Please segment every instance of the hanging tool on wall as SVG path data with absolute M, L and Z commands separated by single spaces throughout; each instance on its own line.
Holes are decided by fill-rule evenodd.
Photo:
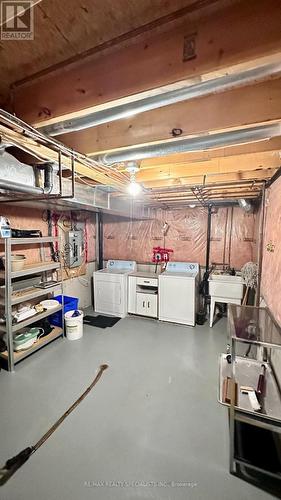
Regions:
M 47 432 L 41 437 L 37 443 L 22 450 L 19 454 L 8 460 L 4 466 L 0 470 L 0 486 L 3 486 L 18 469 L 44 444 L 63 422 L 85 398 L 95 386 L 101 377 L 104 371 L 108 368 L 108 364 L 104 364 L 100 366 L 98 373 L 88 388 L 84 392 L 68 409 Z

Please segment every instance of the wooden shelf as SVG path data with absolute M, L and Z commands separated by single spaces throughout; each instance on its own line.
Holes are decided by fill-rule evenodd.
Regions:
M 23 291 L 21 295 L 16 295 L 18 292 L 15 291 L 12 295 L 11 300 L 11 306 L 16 305 L 21 303 L 27 301 L 34 299 L 38 297 L 42 297 L 51 293 L 58 292 L 60 291 L 62 287 L 62 283 L 58 283 L 58 284 L 53 286 L 46 289 L 44 289 L 33 287 L 29 288 L 25 291 Z M 5 297 L 0 297 L 0 305 L 5 306 Z
M 12 327 L 12 332 L 14 333 L 28 326 L 57 312 L 61 310 L 62 310 L 62 305 L 60 305 L 55 308 L 47 310 L 46 310 L 42 313 L 37 314 L 28 318 L 25 320 L 15 324 Z M 0 332 L 6 332 L 6 325 L 1 323 L 0 328 Z
M 30 275 L 58 269 L 60 267 L 60 263 L 58 262 L 50 262 L 46 263 L 41 263 L 29 265 L 24 266 L 24 267 L 21 271 L 17 271 L 11 272 L 11 279 L 15 278 L 22 277 Z M 5 270 L 1 270 L 0 273 L 0 278 L 5 279 Z
M 30 348 L 26 350 L 17 352 L 14 352 L 14 362 L 17 363 L 31 354 L 35 352 L 51 342 L 56 339 L 63 335 L 63 331 L 62 328 L 56 327 L 54 327 L 54 328 L 50 334 L 46 336 L 41 338 Z M 0 357 L 6 361 L 8 361 L 8 352 L 6 351 L 2 353 L 0 353 Z
M 31 237 L 29 238 L 11 238 L 11 245 L 20 245 L 39 244 L 57 242 L 59 238 L 57 237 Z M 5 239 L 1 238 L 0 240 L 0 244 L 4 244 Z

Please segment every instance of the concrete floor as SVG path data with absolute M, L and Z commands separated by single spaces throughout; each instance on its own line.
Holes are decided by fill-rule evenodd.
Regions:
M 218 355 L 226 346 L 226 321 L 221 319 L 212 330 L 208 326 L 189 328 L 145 319 L 129 317 L 118 322 L 113 328 L 104 330 L 86 326 L 83 339 L 76 341 L 58 340 L 18 365 L 16 374 L 0 373 L 0 428 L 1 436 L 0 459 L 2 463 L 17 452 L 36 441 L 57 419 L 91 382 L 98 366 L 105 361 L 110 366 L 94 390 L 46 443 L 15 475 L 0 491 L 1 500 L 73 500 L 104 499 L 219 500 L 265 500 L 273 497 L 228 474 L 228 427 L 226 410 L 217 403 Z

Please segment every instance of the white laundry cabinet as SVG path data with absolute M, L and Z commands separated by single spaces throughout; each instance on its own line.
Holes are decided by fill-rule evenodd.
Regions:
M 128 277 L 129 282 L 128 287 L 128 313 L 135 314 L 148 317 L 158 318 L 158 276 L 148 273 L 136 273 Z

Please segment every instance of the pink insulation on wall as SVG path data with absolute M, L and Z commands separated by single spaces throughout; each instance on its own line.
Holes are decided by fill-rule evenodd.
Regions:
M 280 298 L 281 294 L 281 213 L 281 198 L 280 194 L 281 188 L 281 178 L 279 178 L 270 188 L 266 190 L 266 202 L 265 223 L 263 247 L 263 260 L 262 271 L 261 294 L 276 319 L 281 326 L 281 302 Z
M 150 219 L 143 220 L 125 219 L 109 215 L 104 215 L 104 256 L 106 260 L 111 258 L 118 259 L 132 259 L 140 263 L 150 263 L 152 256 L 152 248 L 156 246 L 165 246 L 174 250 L 172 260 L 197 262 L 205 266 L 206 252 L 207 218 L 207 209 L 198 207 L 193 209 L 189 208 L 173 210 L 157 210 Z M 228 208 L 218 208 L 212 216 L 211 249 L 210 262 L 229 263 L 238 270 L 247 262 L 253 259 L 255 243 L 254 239 L 255 223 L 256 214 L 247 214 L 238 207 Z M 163 234 L 163 227 L 165 222 L 169 223 L 166 235 Z
M 43 236 L 47 236 L 48 232 L 48 228 L 47 224 L 43 219 L 43 210 L 34 209 L 21 207 L 16 204 L 14 206 L 10 205 L 1 206 L 1 214 L 9 219 L 12 228 L 17 229 L 36 230 L 40 230 Z M 25 255 L 27 259 L 27 263 L 34 263 L 40 261 L 39 247 L 34 245 L 29 247 L 25 246 L 18 246 L 13 248 L 13 253 L 21 254 Z M 46 257 L 50 255 L 48 246 L 45 246 L 46 250 Z M 1 255 L 4 251 L 4 247 L 0 247 Z
M 86 218 L 85 223 L 85 240 L 87 247 L 87 257 L 86 261 L 88 262 L 92 262 L 95 260 L 96 256 L 96 248 L 95 244 L 96 234 L 96 227 L 95 220 L 94 216 L 90 216 Z
M 53 236 L 57 235 L 63 238 L 65 232 L 71 228 L 71 222 L 76 223 L 83 223 L 84 229 L 85 256 L 87 262 L 91 262 L 95 260 L 95 215 L 84 212 L 68 212 L 59 212 L 56 214 L 52 213 L 52 232 Z M 10 205 L 3 205 L 1 208 L 1 215 L 6 216 L 10 221 L 12 229 L 31 229 L 40 230 L 43 236 L 48 236 L 48 231 L 47 214 L 46 210 L 26 208 L 21 207 L 15 204 L 14 206 Z M 13 253 L 23 253 L 27 258 L 27 263 L 34 263 L 40 260 L 39 246 L 17 246 Z M 50 258 L 50 250 L 49 245 L 44 245 L 46 258 Z M 0 254 L 4 253 L 3 244 L 0 248 Z
M 52 212 L 52 221 L 53 227 L 56 224 L 59 236 L 63 237 L 65 232 L 70 230 L 74 228 L 79 230 L 83 230 L 84 234 L 84 250 L 85 262 L 91 262 L 95 260 L 95 240 L 96 236 L 95 221 L 95 215 L 85 211 L 67 211 L 63 212 L 57 212 L 59 213 Z

